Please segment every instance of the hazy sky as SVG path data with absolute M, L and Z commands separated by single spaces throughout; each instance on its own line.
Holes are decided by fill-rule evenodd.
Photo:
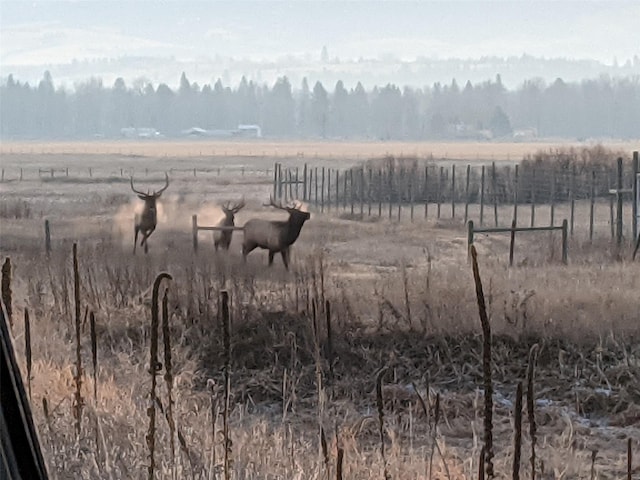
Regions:
M 74 59 L 114 57 L 137 55 L 194 59 L 219 55 L 260 59 L 271 59 L 288 55 L 308 55 L 318 59 L 325 44 L 331 57 L 350 58 L 375 58 L 387 53 L 410 61 L 418 56 L 476 58 L 485 55 L 509 56 L 527 54 L 546 57 L 591 58 L 610 64 L 615 57 L 621 63 L 640 53 L 640 1 L 446 1 L 279 1 L 116 1 L 100 0 L 52 1 L 0 0 L 0 66 L 66 63 Z

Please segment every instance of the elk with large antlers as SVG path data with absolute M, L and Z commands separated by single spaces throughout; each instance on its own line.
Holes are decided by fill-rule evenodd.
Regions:
M 217 225 L 221 227 L 235 227 L 235 214 L 245 206 L 244 198 L 239 202 L 230 207 L 230 202 L 226 202 L 226 204 L 221 206 L 222 209 L 225 216 Z M 221 231 L 214 232 L 214 242 L 215 250 L 217 251 L 219 247 L 227 251 L 232 240 L 233 230 L 223 230 Z
M 131 177 L 131 188 L 133 192 L 137 194 L 139 198 L 145 202 L 142 213 L 136 214 L 135 223 L 134 245 L 133 252 L 135 255 L 138 234 L 142 232 L 142 238 L 139 246 L 144 246 L 145 253 L 149 252 L 147 239 L 152 234 L 156 227 L 157 221 L 157 210 L 156 201 L 166 189 L 169 185 L 169 177 L 165 171 L 165 176 L 166 182 L 164 187 L 159 190 L 152 193 L 145 193 L 135 189 L 133 182 L 133 177 Z
M 286 269 L 288 270 L 289 262 L 289 251 L 290 247 L 297 239 L 304 224 L 310 217 L 310 213 L 301 210 L 301 204 L 296 204 L 292 207 L 284 207 L 270 199 L 270 203 L 264 206 L 270 206 L 287 211 L 290 214 L 288 220 L 280 221 L 272 221 L 261 219 L 252 219 L 246 222 L 244 226 L 244 239 L 242 248 L 243 258 L 246 260 L 247 255 L 253 250 L 258 247 L 269 250 L 269 265 L 273 265 L 273 258 L 276 253 L 280 252 Z

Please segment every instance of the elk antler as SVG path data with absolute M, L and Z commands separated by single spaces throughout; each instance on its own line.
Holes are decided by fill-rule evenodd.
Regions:
M 169 178 L 167 173 L 165 171 L 165 177 L 166 181 L 165 186 L 158 191 L 154 191 L 154 196 L 159 197 L 162 193 L 164 191 L 168 188 L 169 184 Z
M 132 191 L 135 193 L 139 195 L 148 196 L 148 194 L 141 191 L 135 189 L 133 183 L 133 175 L 130 179 L 131 187 Z
M 234 204 L 234 205 L 230 210 L 235 214 L 245 206 L 245 203 L 244 196 L 239 203 Z M 227 208 L 229 208 L 228 205 Z
M 283 207 L 281 203 L 280 204 L 276 204 L 271 196 L 270 197 L 270 203 L 268 204 L 263 204 L 263 206 L 271 206 L 275 208 L 284 210 L 288 210 L 287 207 Z

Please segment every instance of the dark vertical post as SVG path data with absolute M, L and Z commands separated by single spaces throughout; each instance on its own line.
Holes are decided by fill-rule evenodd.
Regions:
M 308 168 L 306 162 L 303 167 L 303 199 L 304 201 L 308 201 L 308 191 L 307 186 L 308 172 Z
M 485 165 L 482 165 L 481 170 L 481 174 L 480 197 L 480 225 L 483 225 L 484 218 L 485 184 L 485 169 L 486 171 Z
M 360 214 L 361 218 L 363 217 L 364 207 L 364 167 L 361 167 L 360 172 Z
M 518 198 L 519 176 L 519 165 L 515 164 L 514 183 L 514 192 L 513 203 L 514 207 L 513 214 L 513 220 L 517 226 L 518 202 Z
M 277 196 L 280 201 L 282 198 L 283 176 L 282 169 L 282 165 L 279 163 L 277 163 L 277 175 L 278 181 L 277 179 L 278 189 Z
M 468 232 L 467 239 L 467 248 L 468 258 L 469 260 L 470 252 L 470 248 L 473 243 L 474 239 L 474 222 L 470 219 L 467 224 L 468 229 L 467 234 Z
M 50 227 L 50 223 L 48 219 L 46 219 L 45 222 L 45 248 L 47 256 L 49 256 L 51 251 L 51 242 Z
M 429 165 L 425 166 L 424 185 L 423 191 L 424 209 L 424 216 L 426 220 L 428 216 L 428 170 L 428 166 Z
M 536 189 L 535 178 L 536 180 L 536 171 L 535 166 L 532 169 L 531 193 L 531 216 L 530 227 L 534 227 L 535 223 L 535 219 Z
M 289 196 L 289 200 L 292 200 L 294 197 L 294 186 L 293 188 L 294 183 L 293 170 L 292 168 L 287 170 L 288 172 L 288 176 Z
M 373 171 L 371 167 L 370 167 L 368 171 L 369 171 L 367 188 L 368 210 L 368 215 L 370 218 L 371 214 L 371 207 L 372 209 L 371 200 L 371 194 L 373 175 Z
M 331 168 L 327 168 L 327 207 L 328 211 L 331 211 L 331 203 L 332 205 L 331 196 L 331 181 L 332 173 Z
M 564 219 L 562 225 L 562 261 L 565 266 L 568 262 L 568 238 L 567 225 L 567 221 L 568 220 Z
M 413 184 L 413 180 L 415 176 L 415 171 L 414 169 L 408 179 L 409 198 L 410 206 L 410 220 L 413 224 L 414 218 L 414 201 Z
M 382 209 L 383 187 L 382 168 L 380 168 L 377 175 L 378 177 L 378 215 L 379 219 L 381 217 Z
M 623 186 L 623 160 L 620 156 L 617 160 L 617 197 L 616 195 L 617 205 L 616 212 L 617 216 L 616 223 L 616 238 L 617 246 L 620 247 L 622 243 L 623 231 L 623 198 L 622 194 Z
M 516 220 L 514 219 L 511 224 L 510 239 L 509 261 L 509 267 L 513 266 L 514 250 L 515 240 L 515 236 Z
M 495 162 L 492 162 L 492 188 L 494 208 L 495 225 L 497 228 L 498 224 L 498 218 L 497 195 L 497 188 L 496 167 Z
M 635 240 L 638 236 L 638 214 L 639 216 L 638 208 L 640 201 L 640 193 L 638 190 L 638 176 L 640 173 L 640 168 L 638 155 L 638 151 L 633 151 L 632 170 L 632 197 L 633 201 L 632 206 L 632 238 Z
M 570 199 L 570 234 L 573 235 L 574 230 L 575 208 L 575 196 L 574 192 L 575 188 L 576 170 L 576 165 L 574 164 L 572 169 L 570 181 L 570 189 L 569 193 Z
M 348 171 L 345 171 L 343 177 L 343 211 L 346 211 L 347 205 L 347 189 Z
M 615 201 L 613 195 L 609 194 L 609 202 L 610 224 L 610 231 L 612 240 L 615 236 L 615 222 L 614 205 Z M 611 173 L 609 170 L 608 181 L 608 186 L 610 190 L 612 187 Z
M 401 219 L 401 210 L 403 202 L 404 197 L 403 193 L 404 173 L 404 168 L 401 168 L 396 180 L 397 204 L 398 209 L 397 212 L 397 217 L 398 223 Z
M 354 188 L 353 173 L 353 169 L 352 167 L 349 171 L 350 183 L 350 204 L 351 202 L 350 208 L 350 212 L 352 216 L 354 213 Z
M 441 211 L 441 200 L 442 190 L 443 170 L 444 166 L 441 166 L 439 170 L 439 174 L 437 186 L 437 193 L 436 191 L 437 199 L 437 218 L 440 219 Z
M 452 173 L 451 194 L 451 202 L 452 214 L 452 218 L 455 218 L 455 211 L 456 189 L 456 183 L 455 185 L 456 173 L 455 164 L 453 164 L 451 169 Z
M 592 170 L 591 174 L 590 197 L 590 210 L 589 233 L 589 238 L 591 242 L 593 240 L 594 226 L 594 214 L 595 204 L 594 200 L 595 194 L 595 189 L 596 175 L 595 170 Z
M 297 200 L 299 197 L 299 168 L 300 167 L 296 166 L 295 173 L 295 199 Z
M 322 167 L 321 188 L 321 212 L 324 212 L 325 194 L 325 167 Z
M 388 209 L 388 216 L 389 220 L 391 220 L 392 214 L 392 204 L 393 182 L 393 171 L 391 165 L 389 171 L 388 176 L 389 174 L 388 183 L 388 200 L 389 204 Z
M 555 213 L 556 190 L 556 170 L 554 167 L 552 174 L 552 178 L 550 202 L 550 225 L 554 227 Z
M 197 252 L 198 248 L 198 230 L 197 219 L 197 215 L 194 214 L 192 217 L 192 241 L 194 252 Z
M 470 164 L 468 164 L 466 170 L 465 194 L 465 203 L 464 218 L 464 222 L 466 225 L 468 218 L 469 197 L 470 177 Z
M 339 170 L 340 169 L 336 168 L 335 177 L 335 191 L 336 189 L 335 196 L 335 209 L 337 213 L 339 209 Z
M 308 197 L 308 201 L 311 203 L 313 200 L 317 205 L 317 199 L 313 199 L 313 191 L 312 187 L 313 183 L 313 177 L 314 177 L 312 169 L 309 169 L 308 174 L 308 191 L 307 189 Z
M 315 198 L 315 203 L 317 207 L 318 204 L 318 168 L 316 167 L 314 167 L 314 190 L 315 190 L 314 194 Z

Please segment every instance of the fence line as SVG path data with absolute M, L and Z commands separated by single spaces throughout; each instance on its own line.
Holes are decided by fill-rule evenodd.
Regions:
M 635 240 L 637 233 L 637 203 L 631 199 L 637 196 L 636 174 L 640 173 L 638 169 L 637 153 L 634 152 L 634 160 L 626 163 L 620 158 L 615 166 L 591 165 L 571 165 L 560 167 L 527 163 L 513 166 L 499 166 L 492 162 L 487 173 L 487 165 L 466 165 L 462 172 L 455 163 L 449 166 L 428 164 L 422 168 L 416 161 L 405 163 L 387 159 L 381 165 L 367 164 L 347 169 L 303 166 L 312 173 L 293 180 L 283 181 L 283 175 L 274 176 L 274 191 L 279 193 L 278 198 L 286 200 L 292 196 L 281 194 L 283 186 L 303 184 L 303 200 L 312 204 L 321 212 L 329 211 L 354 217 L 375 216 L 375 204 L 379 218 L 385 208 L 387 219 L 401 221 L 403 217 L 415 222 L 415 203 L 424 204 L 424 217 L 429 219 L 431 203 L 435 208 L 435 219 L 459 219 L 465 222 L 471 218 L 485 226 L 485 207 L 488 202 L 493 205 L 493 222 L 495 227 L 516 221 L 516 225 L 526 222 L 531 228 L 540 222 L 539 210 L 548 211 L 549 225 L 556 226 L 556 217 L 559 209 L 566 213 L 570 236 L 587 223 L 580 211 L 588 203 L 588 239 L 593 240 L 595 229 L 601 228 L 598 213 L 603 214 L 601 200 L 609 200 L 609 217 L 606 223 L 610 226 L 611 236 L 621 243 L 630 226 L 629 239 Z M 276 162 L 276 169 L 291 173 L 291 169 Z M 529 206 L 528 215 L 522 215 L 522 206 Z M 505 209 L 509 205 L 512 212 L 505 214 Z

